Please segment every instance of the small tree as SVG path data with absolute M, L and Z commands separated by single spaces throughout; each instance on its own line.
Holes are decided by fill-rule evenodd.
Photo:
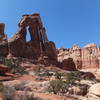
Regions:
M 66 81 L 69 83 L 74 83 L 77 79 L 79 81 L 81 76 L 81 72 L 77 71 L 75 71 L 73 72 L 67 73 L 66 76 Z
M 55 75 L 56 79 L 62 80 L 61 79 L 63 75 L 61 74 L 63 73 L 58 72 L 56 72 Z
M 50 87 L 48 88 L 49 90 L 47 91 L 52 92 L 54 92 L 52 93 L 57 94 L 60 90 L 62 88 L 63 82 L 60 80 L 54 80 L 50 81 Z

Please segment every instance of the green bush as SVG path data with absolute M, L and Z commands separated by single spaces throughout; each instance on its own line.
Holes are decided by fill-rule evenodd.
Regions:
M 73 83 L 78 80 L 79 81 L 81 77 L 81 72 L 77 71 L 73 71 L 75 72 L 66 73 L 65 78 L 66 76 L 66 81 L 69 83 Z
M 51 92 L 53 92 L 55 94 L 62 92 L 63 92 L 63 93 L 67 91 L 67 86 L 66 82 L 65 82 L 61 80 L 54 80 L 50 81 L 50 86 L 48 87 L 48 91 Z
M 60 90 L 62 86 L 62 81 L 58 80 L 54 80 L 50 81 L 50 87 L 48 89 L 49 92 L 54 92 L 52 93 L 57 94 Z
M 56 72 L 55 75 L 56 79 L 62 80 L 61 79 L 63 75 L 62 73 L 58 72 Z
M 68 88 L 72 86 L 74 84 L 75 84 L 76 79 L 77 80 L 80 80 L 81 72 L 77 71 L 73 71 L 75 72 L 66 73 L 62 73 L 56 72 L 55 77 L 56 75 L 57 80 L 54 80 L 50 81 L 50 86 L 48 87 L 48 91 L 51 92 L 55 93 L 53 94 L 62 93 L 67 93 L 68 92 Z M 64 78 L 62 78 L 63 75 Z

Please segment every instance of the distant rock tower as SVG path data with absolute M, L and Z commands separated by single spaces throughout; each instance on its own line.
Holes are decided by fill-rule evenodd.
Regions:
M 8 44 L 7 37 L 4 33 L 5 25 L 4 23 L 0 23 L 0 57 L 3 56 L 7 56 L 9 51 L 8 48 Z
M 5 24 L 4 23 L 0 23 L 0 43 L 3 43 L 7 41 L 7 36 L 5 36 L 4 32 L 5 28 Z

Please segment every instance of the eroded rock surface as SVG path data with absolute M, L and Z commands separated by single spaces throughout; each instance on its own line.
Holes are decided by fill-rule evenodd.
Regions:
M 88 95 L 88 99 L 95 100 L 100 100 L 100 83 L 96 83 L 98 84 L 94 84 L 94 85 L 90 87 Z
M 5 25 L 1 23 L 0 26 L 0 54 L 1 56 L 16 57 L 30 58 L 34 60 L 37 60 L 41 62 L 45 61 L 53 63 L 56 63 L 57 61 L 57 56 L 55 44 L 51 41 L 49 41 L 46 34 L 46 30 L 43 26 L 40 15 L 37 13 L 29 15 L 23 15 L 22 18 L 19 23 L 18 26 L 19 27 L 17 32 L 16 32 L 12 38 L 7 41 L 7 39 L 4 33 L 4 27 Z M 27 32 L 28 31 L 29 31 L 31 39 L 27 42 L 26 38 Z
M 94 44 L 91 43 L 85 46 L 86 47 L 81 48 L 77 45 L 75 45 L 71 48 L 67 49 L 61 48 L 62 49 L 58 49 L 58 59 L 61 63 L 62 62 L 66 59 L 70 59 L 69 58 L 73 59 L 73 61 L 75 65 L 76 69 L 99 69 L 100 67 L 100 47 L 98 47 Z

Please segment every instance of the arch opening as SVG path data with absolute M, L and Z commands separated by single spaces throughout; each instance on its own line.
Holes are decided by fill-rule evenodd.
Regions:
M 27 32 L 26 37 L 26 42 L 29 42 L 31 40 L 31 36 L 29 30 L 29 26 L 26 27 Z

